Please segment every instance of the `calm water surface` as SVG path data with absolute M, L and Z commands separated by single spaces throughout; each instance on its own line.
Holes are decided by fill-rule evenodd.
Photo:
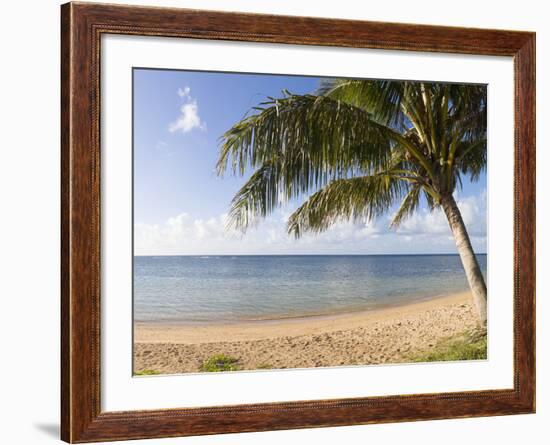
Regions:
M 306 316 L 349 312 L 418 300 L 468 290 L 468 285 L 458 255 L 309 256 L 134 256 L 134 320 L 139 321 L 194 323 L 210 323 Z M 482 269 L 486 274 L 486 255 L 477 255 Z

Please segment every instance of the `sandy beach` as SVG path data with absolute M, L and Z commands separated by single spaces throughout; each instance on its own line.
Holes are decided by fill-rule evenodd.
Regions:
M 201 365 L 213 355 L 222 354 L 236 358 L 239 369 L 246 370 L 262 368 L 266 369 L 300 368 L 408 362 L 416 354 L 429 351 L 441 340 L 469 331 L 475 330 L 477 322 L 469 291 L 405 305 L 339 315 L 212 325 L 183 325 L 152 323 L 136 323 L 134 333 L 134 371 L 153 370 L 162 374 L 199 372 Z

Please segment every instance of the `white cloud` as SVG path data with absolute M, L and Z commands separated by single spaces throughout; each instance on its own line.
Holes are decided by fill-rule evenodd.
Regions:
M 360 224 L 339 222 L 321 234 L 307 234 L 297 240 L 286 232 L 286 223 L 289 213 L 289 209 L 281 209 L 252 228 L 244 235 L 239 232 L 226 230 L 227 213 L 209 218 L 196 218 L 187 213 L 182 213 L 165 221 L 161 224 L 144 224 L 136 223 L 134 236 L 137 255 L 185 254 L 194 255 L 239 254 L 316 254 L 330 253 L 354 254 L 411 253 L 451 253 L 456 251 L 455 244 L 444 215 L 439 209 L 433 212 L 421 211 L 408 220 L 397 230 L 388 229 L 390 218 L 381 218 L 376 221 Z M 477 197 L 471 197 L 457 200 L 476 251 L 486 252 L 486 198 L 483 194 Z
M 190 87 L 186 86 L 183 89 L 178 87 L 177 95 L 186 102 L 180 107 L 180 114 L 176 120 L 169 125 L 169 131 L 173 133 L 180 131 L 183 133 L 187 133 L 195 129 L 206 130 L 206 123 L 202 121 L 199 115 L 199 111 L 197 101 L 190 96 Z
M 451 235 L 447 219 L 441 209 L 435 209 L 432 213 L 425 209 L 414 214 L 403 222 L 396 231 L 399 233 L 411 235 L 420 234 L 431 234 L 435 235 L 446 234 Z M 457 199 L 457 204 L 459 208 L 464 222 L 467 227 L 470 237 L 480 237 L 485 238 L 487 233 L 486 192 L 484 191 L 478 196 L 472 196 Z
M 177 92 L 180 98 L 184 98 L 189 97 L 190 93 L 190 88 L 189 86 L 185 86 L 183 89 L 179 87 Z

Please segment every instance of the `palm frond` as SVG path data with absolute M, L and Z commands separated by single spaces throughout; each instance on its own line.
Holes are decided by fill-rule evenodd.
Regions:
M 478 180 L 482 172 L 486 171 L 487 165 L 487 139 L 481 139 L 471 143 L 463 142 L 457 151 L 458 155 L 456 162 L 457 169 L 455 170 L 460 174 L 469 175 L 470 180 L 474 182 Z
M 392 227 L 396 227 L 400 225 L 402 221 L 414 213 L 418 207 L 420 202 L 420 197 L 421 185 L 413 185 L 408 192 L 395 215 L 394 215 L 390 225 Z
M 328 79 L 322 83 L 318 90 L 318 94 L 342 101 L 362 109 L 371 114 L 374 119 L 384 125 L 388 125 L 399 129 L 403 126 L 404 117 L 401 106 L 405 87 L 403 82 L 395 81 L 387 81 L 360 79 Z
M 336 222 L 348 220 L 357 221 L 364 220 L 368 221 L 386 212 L 395 200 L 404 195 L 409 188 L 408 184 L 388 173 L 380 173 L 375 175 L 335 180 L 308 198 L 289 218 L 287 227 L 288 232 L 299 238 L 305 231 L 321 232 Z
M 266 163 L 255 171 L 248 180 L 239 190 L 235 195 L 232 200 L 227 222 L 227 228 L 244 231 L 250 226 L 254 224 L 258 217 L 265 217 L 275 209 L 281 202 L 278 190 L 279 175 L 277 163 L 272 164 Z
M 222 136 L 220 154 L 217 165 L 218 174 L 224 174 L 229 164 L 232 172 L 242 175 L 248 167 L 257 168 L 265 163 L 280 159 L 290 174 L 303 176 L 306 188 L 310 185 L 319 186 L 345 172 L 354 171 L 367 172 L 384 164 L 391 153 L 392 137 L 396 136 L 392 130 L 373 121 L 364 110 L 330 98 L 307 95 L 290 95 L 280 99 L 272 99 L 261 104 L 257 113 L 244 119 L 235 125 Z
M 306 202 L 292 215 L 288 223 L 288 231 L 299 237 L 305 230 L 321 231 L 340 219 L 348 220 L 370 219 L 385 213 L 396 201 L 403 199 L 391 225 L 397 225 L 417 209 L 423 195 L 430 209 L 437 207 L 442 197 L 461 187 L 463 175 L 467 175 L 475 182 L 486 168 L 487 86 L 398 81 L 382 81 L 355 79 L 330 79 L 322 83 L 316 95 L 294 95 L 285 90 L 282 98 L 270 98 L 253 109 L 253 113 L 236 124 L 221 137 L 217 173 L 223 176 L 227 171 L 241 176 L 253 169 L 253 174 L 232 200 L 228 224 L 243 230 L 287 201 L 310 194 Z

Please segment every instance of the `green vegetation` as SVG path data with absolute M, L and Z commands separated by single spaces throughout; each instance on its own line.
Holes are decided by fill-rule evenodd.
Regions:
M 451 361 L 468 360 L 482 360 L 487 359 L 487 337 L 486 332 L 476 332 L 474 333 L 467 333 L 449 338 L 438 343 L 432 351 L 418 355 L 412 358 L 412 361 L 419 362 Z
M 144 369 L 140 371 L 137 371 L 133 374 L 136 376 L 142 376 L 157 375 L 161 374 L 159 371 L 151 369 Z
M 239 370 L 239 366 L 237 364 L 239 360 L 236 358 L 222 354 L 212 356 L 202 364 L 200 370 L 202 372 L 214 372 L 235 371 Z
M 320 232 L 343 220 L 363 222 L 384 215 L 400 203 L 391 224 L 394 228 L 418 210 L 423 201 L 432 209 L 441 208 L 446 215 L 466 270 L 481 325 L 486 322 L 486 285 L 475 255 L 460 211 L 453 194 L 462 187 L 463 176 L 475 182 L 486 168 L 487 156 L 487 91 L 484 85 L 398 81 L 381 81 L 358 79 L 332 79 L 324 82 L 315 94 L 296 95 L 284 90 L 281 98 L 269 98 L 222 135 L 217 166 L 218 175 L 230 174 L 242 177 L 253 171 L 247 181 L 232 199 L 229 214 L 229 227 L 245 230 L 286 202 L 302 197 L 306 200 L 288 219 L 287 227 L 289 234 L 299 237 L 305 232 Z

